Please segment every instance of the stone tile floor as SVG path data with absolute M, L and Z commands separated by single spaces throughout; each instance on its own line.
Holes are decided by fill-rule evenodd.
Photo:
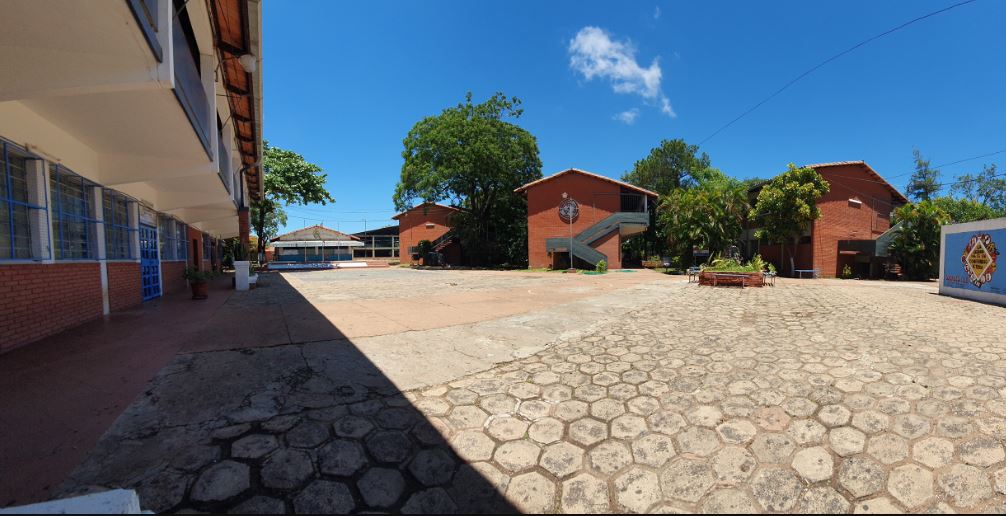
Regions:
M 217 356 L 217 370 L 199 364 L 197 355 L 182 357 L 163 371 L 146 396 L 131 407 L 64 487 L 69 494 L 99 485 L 137 487 L 146 507 L 157 511 L 310 512 L 732 512 L 1006 512 L 1006 309 L 936 296 L 928 290 L 834 281 L 780 283 L 780 287 L 742 290 L 671 283 L 640 296 L 640 307 L 620 320 L 555 343 L 539 353 L 452 381 L 399 393 L 391 382 L 341 384 L 315 350 L 301 348 L 295 357 L 275 347 Z M 246 381 L 270 371 L 284 371 L 281 379 L 242 395 L 241 403 L 213 415 L 193 414 L 174 420 L 164 414 L 185 413 L 183 401 L 170 410 L 159 396 L 169 385 L 229 369 Z

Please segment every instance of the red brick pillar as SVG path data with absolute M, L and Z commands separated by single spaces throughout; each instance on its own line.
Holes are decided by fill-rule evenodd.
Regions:
M 240 243 L 250 255 L 250 218 L 249 207 L 242 207 L 238 209 L 239 223 L 239 233 Z

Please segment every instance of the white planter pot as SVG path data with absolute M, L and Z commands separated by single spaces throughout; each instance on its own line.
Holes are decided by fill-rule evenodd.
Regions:
M 235 273 L 235 289 L 239 291 L 247 291 L 250 287 L 249 279 L 250 275 L 250 261 L 234 261 Z

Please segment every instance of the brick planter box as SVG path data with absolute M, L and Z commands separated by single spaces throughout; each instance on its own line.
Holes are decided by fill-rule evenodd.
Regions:
M 748 287 L 760 287 L 764 286 L 764 278 L 762 272 L 740 273 L 732 273 L 722 273 L 748 276 L 745 285 Z M 717 286 L 741 286 L 741 279 L 732 277 L 724 278 L 721 277 L 715 281 Z M 714 276 L 715 272 L 700 272 L 699 281 L 699 285 L 713 286 Z

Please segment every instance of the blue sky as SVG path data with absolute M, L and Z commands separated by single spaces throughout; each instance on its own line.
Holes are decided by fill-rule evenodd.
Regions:
M 803 2 L 511 2 L 341 2 L 300 0 L 264 2 L 264 134 L 272 144 L 294 150 L 326 169 L 335 205 L 288 208 L 288 229 L 319 223 L 352 232 L 387 224 L 394 210 L 391 198 L 400 173 L 402 140 L 415 122 L 461 101 L 469 89 L 479 102 L 498 90 L 523 99 L 525 114 L 518 122 L 537 137 L 545 176 L 572 166 L 617 178 L 663 139 L 680 138 L 695 144 L 811 66 L 853 44 L 923 14 L 950 5 L 954 0 Z M 916 146 L 937 165 L 1006 148 L 1006 37 L 1006 1 L 978 0 L 884 37 L 820 69 L 702 146 L 717 167 L 737 178 L 773 176 L 791 162 L 799 164 L 862 159 L 901 189 L 907 180 Z M 944 179 L 980 168 L 983 159 L 943 169 Z M 983 161 L 1006 163 L 1006 152 Z

